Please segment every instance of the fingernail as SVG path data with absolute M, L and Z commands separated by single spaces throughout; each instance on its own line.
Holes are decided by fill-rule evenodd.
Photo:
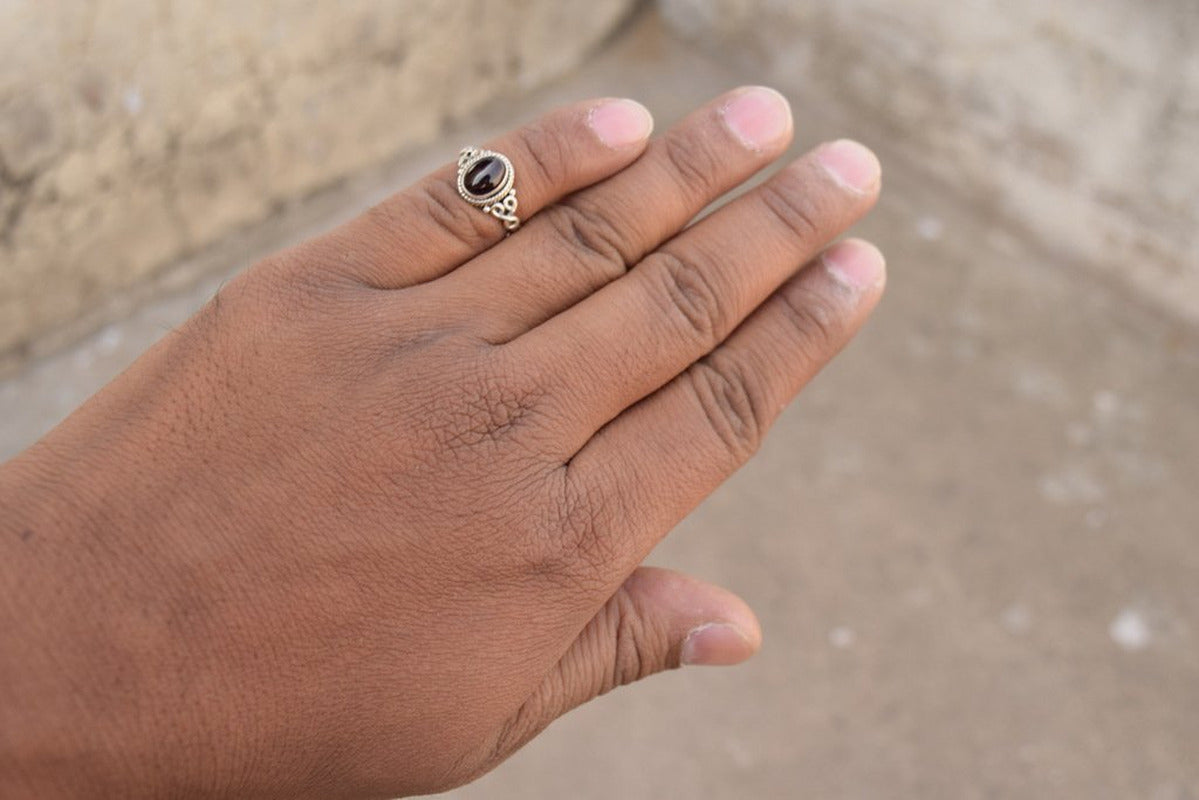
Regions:
M 791 114 L 788 102 L 778 91 L 765 87 L 751 87 L 738 92 L 721 110 L 721 115 L 727 127 L 747 148 L 758 151 L 780 139 L 789 131 L 791 124 Z
M 876 246 L 861 240 L 847 240 L 834 245 L 824 252 L 821 260 L 829 274 L 840 284 L 856 293 L 871 289 L 881 284 L 885 276 L 885 259 Z
M 606 102 L 591 109 L 589 113 L 589 124 L 599 139 L 607 146 L 613 148 L 621 148 L 643 141 L 648 138 L 652 130 L 653 122 L 650 112 L 641 104 L 629 99 L 618 99 Z
M 865 193 L 873 189 L 878 182 L 881 174 L 881 167 L 877 158 L 868 148 L 852 140 L 839 140 L 825 145 L 819 149 L 816 155 L 817 160 L 838 184 L 857 193 Z
M 749 638 L 737 627 L 731 624 L 722 622 L 704 624 L 692 630 L 683 643 L 680 654 L 680 663 L 684 665 L 694 665 L 715 666 L 739 664 L 754 654 L 755 649 Z

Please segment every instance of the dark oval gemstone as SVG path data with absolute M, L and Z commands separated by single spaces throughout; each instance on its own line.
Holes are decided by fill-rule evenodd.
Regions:
M 471 166 L 464 176 L 464 186 L 467 192 L 476 197 L 484 197 L 495 191 L 501 184 L 505 176 L 506 166 L 497 158 L 488 156 L 481 159 Z

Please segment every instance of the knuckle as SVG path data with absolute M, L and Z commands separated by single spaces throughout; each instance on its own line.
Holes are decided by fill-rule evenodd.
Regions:
M 703 410 L 706 420 L 738 464 L 747 459 L 760 447 L 768 422 L 766 408 L 766 393 L 759 377 L 739 364 L 735 359 L 714 354 L 695 365 L 688 373 L 692 388 Z
M 459 243 L 472 252 L 490 245 L 500 237 L 501 228 L 495 219 L 465 202 L 458 194 L 456 187 L 451 181 L 425 181 L 410 195 L 412 202 L 408 208 L 398 208 L 394 202 L 385 202 L 372 208 L 367 215 L 383 230 L 392 234 L 412 223 L 409 214 L 414 213 L 430 220 L 434 227 L 451 240 Z
M 796 341 L 807 359 L 814 362 L 826 360 L 828 354 L 844 336 L 845 326 L 843 310 L 829 298 L 797 282 L 781 291 L 778 295 L 785 317 L 796 334 Z
M 608 688 L 615 688 L 633 683 L 657 671 L 662 658 L 659 654 L 666 649 L 659 633 L 647 621 L 641 609 L 628 591 L 622 588 L 613 597 L 606 609 L 610 617 L 609 621 L 610 629 L 614 631 L 614 653 L 612 663 L 612 671 L 606 682 Z
M 621 560 L 622 553 L 612 527 L 607 521 L 609 517 L 607 495 L 600 491 L 592 490 L 583 492 L 574 491 L 568 494 L 568 500 L 564 509 L 563 529 L 566 534 L 564 541 L 572 552 L 572 561 L 590 575 L 600 576 L 610 573 L 613 565 Z
M 607 495 L 599 490 L 579 489 L 560 472 L 563 479 L 554 490 L 548 520 L 535 531 L 535 542 L 531 549 L 531 560 L 536 573 L 565 580 L 575 589 L 602 591 L 615 566 L 627 562 L 621 539 L 614 535 L 615 526 L 611 524 Z
M 560 131 L 543 122 L 536 122 L 519 130 L 516 134 L 520 149 L 525 157 L 521 161 L 521 166 L 531 170 L 534 181 L 540 186 L 550 188 L 559 186 L 566 178 L 570 171 L 573 160 L 570 156 L 569 149 Z
M 713 284 L 710 276 L 712 272 L 703 261 L 694 254 L 684 256 L 660 250 L 654 257 L 657 261 L 661 298 L 669 313 L 679 321 L 681 327 L 708 350 L 719 344 L 727 327 L 728 317 L 726 302 Z
M 585 202 L 576 200 L 556 207 L 550 218 L 554 230 L 567 252 L 586 269 L 586 274 L 598 273 L 606 282 L 625 274 L 629 262 L 628 247 L 623 236 L 609 216 Z
M 819 222 L 820 210 L 813 202 L 809 191 L 793 182 L 782 180 L 775 180 L 767 183 L 760 188 L 760 200 L 771 216 L 776 220 L 792 235 L 802 241 L 810 242 L 819 240 L 822 227 Z
M 667 133 L 663 138 L 663 152 L 670 166 L 672 174 L 683 190 L 690 194 L 710 195 L 717 190 L 717 177 L 722 171 L 722 160 L 711 140 L 694 132 L 672 132 Z
M 474 390 L 464 390 L 455 404 L 446 412 L 451 416 L 443 426 L 443 444 L 450 449 L 473 449 L 502 445 L 536 424 L 541 412 L 543 396 L 535 387 L 521 387 L 484 380 Z

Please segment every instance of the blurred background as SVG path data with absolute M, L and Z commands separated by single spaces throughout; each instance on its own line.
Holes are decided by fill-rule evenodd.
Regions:
M 672 534 L 653 557 L 740 592 L 762 616 L 766 645 L 753 663 L 735 670 L 685 671 L 619 691 L 574 713 L 458 798 L 1129 798 L 1199 800 L 1199 4 L 1192 0 L 959 0 L 520 0 L 365 0 L 356 3 L 97 0 L 0 0 L 0 459 L 19 452 L 206 300 L 223 279 L 265 254 L 334 225 L 478 141 L 562 102 L 596 95 L 629 95 L 651 107 L 660 130 L 704 100 L 742 83 L 771 83 L 792 99 L 799 151 L 827 138 L 857 137 L 880 153 L 887 179 L 880 208 L 860 229 L 889 255 L 889 295 L 861 338 L 789 410 L 759 456 Z

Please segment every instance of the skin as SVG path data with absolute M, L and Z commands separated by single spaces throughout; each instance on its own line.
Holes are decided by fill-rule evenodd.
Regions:
M 827 143 L 685 230 L 700 210 L 777 158 L 791 141 L 791 114 L 777 93 L 749 87 L 717 98 L 650 143 L 647 112 L 629 101 L 594 100 L 566 107 L 486 145 L 514 162 L 524 227 L 507 239 L 499 222 L 457 198 L 452 163 L 335 231 L 254 265 L 30 450 L 0 468 L 0 795 L 7 797 L 388 797 L 445 790 L 489 771 L 563 713 L 615 687 L 685 663 L 735 664 L 756 652 L 761 636 L 755 616 L 737 596 L 682 574 L 638 566 L 665 534 L 755 451 L 776 415 L 857 330 L 882 294 L 883 259 L 864 241 L 832 242 L 872 207 L 879 189 L 878 162 L 859 144 Z

